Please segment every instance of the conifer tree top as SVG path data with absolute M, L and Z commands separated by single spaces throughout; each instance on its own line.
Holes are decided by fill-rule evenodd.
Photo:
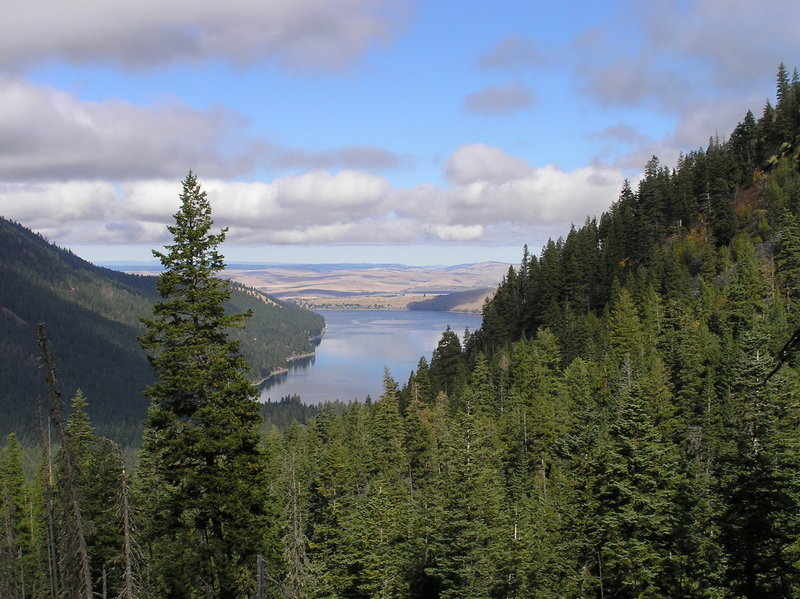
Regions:
M 165 253 L 153 249 L 153 255 L 159 259 L 166 270 L 165 276 L 173 271 L 173 276 L 159 277 L 158 290 L 162 296 L 167 296 L 174 285 L 188 286 L 197 285 L 200 281 L 212 276 L 224 269 L 224 259 L 216 247 L 224 241 L 227 229 L 222 229 L 217 235 L 211 233 L 213 222 L 211 215 L 211 208 L 206 192 L 202 190 L 194 173 L 190 170 L 182 183 L 183 189 L 180 198 L 181 204 L 174 216 L 175 224 L 167 227 L 173 238 L 173 243 L 165 246 Z

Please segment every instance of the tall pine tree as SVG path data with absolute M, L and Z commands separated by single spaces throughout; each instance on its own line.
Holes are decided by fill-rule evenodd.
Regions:
M 153 319 L 143 319 L 148 332 L 140 341 L 148 352 L 158 380 L 145 391 L 151 400 L 143 444 L 143 462 L 153 470 L 146 474 L 151 486 L 146 495 L 150 540 L 162 598 L 210 596 L 226 599 L 237 597 L 251 585 L 264 512 L 264 462 L 259 446 L 260 415 L 254 386 L 247 380 L 248 365 L 238 352 L 238 342 L 229 338 L 228 329 L 242 326 L 246 314 L 225 314 L 225 304 L 231 294 L 228 282 L 214 276 L 224 268 L 223 258 L 216 248 L 225 238 L 226 229 L 212 235 L 211 207 L 194 174 L 190 171 L 184 181 L 180 208 L 174 216 L 176 223 L 168 228 L 175 241 L 163 252 L 153 252 L 165 268 L 156 285 L 161 298 L 153 307 Z

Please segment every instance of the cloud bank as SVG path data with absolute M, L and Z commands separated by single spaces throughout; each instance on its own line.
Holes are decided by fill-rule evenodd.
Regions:
M 122 181 L 138 178 L 159 178 L 180 179 L 188 167 L 209 177 L 229 178 L 249 173 L 259 166 L 274 169 L 355 168 L 373 170 L 402 168 L 410 159 L 387 150 L 369 146 L 355 146 L 316 151 L 285 147 L 248 135 L 245 117 L 223 107 L 201 110 L 180 103 L 139 106 L 123 101 L 85 102 L 68 93 L 18 79 L 0 76 L 0 178 L 10 181 L 76 180 L 95 179 Z
M 765 8 L 741 1 L 708 0 L 624 2 L 611 20 L 558 42 L 513 35 L 501 37 L 484 53 L 468 60 L 481 79 L 509 73 L 516 81 L 479 87 L 492 80 L 479 79 L 460 111 L 500 119 L 466 117 L 473 123 L 502 126 L 505 115 L 530 118 L 533 132 L 546 88 L 531 77 L 548 69 L 573 82 L 579 94 L 576 109 L 615 115 L 584 134 L 596 147 L 586 166 L 565 170 L 553 164 L 535 164 L 486 143 L 467 143 L 461 137 L 442 150 L 442 184 L 392 185 L 382 173 L 433 157 L 405 155 L 367 142 L 321 148 L 291 148 L 251 134 L 247 117 L 223 105 L 200 109 L 180 101 L 144 105 L 118 100 L 87 102 L 70 92 L 31 83 L 23 77 L 29 68 L 50 63 L 142 72 L 169 66 L 225 63 L 225 68 L 268 64 L 292 71 L 291 76 L 334 76 L 361 62 L 370 49 L 393 39 L 409 22 L 407 3 L 396 0 L 238 0 L 201 6 L 189 0 L 104 3 L 80 0 L 60 4 L 32 0 L 6 5 L 0 29 L 0 212 L 63 242 L 160 243 L 177 204 L 179 182 L 188 167 L 198 173 L 214 204 L 217 224 L 231 226 L 230 240 L 246 243 L 521 243 L 565 233 L 569 225 L 604 211 L 617 196 L 625 173 L 637 172 L 654 153 L 666 164 L 674 164 L 678 154 L 707 144 L 709 134 L 728 134 L 748 106 L 762 107 L 773 80 L 772 68 L 798 54 L 800 14 L 788 1 Z M 619 111 L 661 118 L 666 132 L 653 134 L 619 119 Z M 274 173 L 268 182 L 241 182 L 266 174 Z M 459 97 L 448 105 L 458 112 Z
M 175 177 L 186 171 L 187 165 L 213 176 L 226 177 L 252 170 L 266 149 L 256 142 L 243 139 L 241 118 L 232 112 L 221 108 L 203 111 L 181 104 L 141 107 L 122 101 L 84 102 L 67 93 L 20 80 L 0 77 L 0 174 L 6 180 L 84 179 L 101 178 L 120 180 L 142 177 Z
M 552 165 L 537 169 L 497 148 L 478 143 L 458 148 L 445 163 L 452 186 L 423 185 L 409 188 L 392 187 L 383 177 L 359 170 L 342 170 L 336 173 L 320 170 L 279 178 L 269 183 L 243 183 L 214 178 L 200 180 L 213 206 L 216 224 L 230 227 L 229 241 L 247 243 L 397 243 L 465 242 L 524 243 L 531 233 L 560 236 L 572 222 L 582 223 L 587 216 L 600 214 L 617 196 L 623 180 L 619 171 L 606 167 L 587 167 L 566 173 Z M 0 185 L 0 212 L 63 242 L 160 243 L 167 239 L 166 228 L 178 206 L 179 181 L 149 178 L 115 185 L 99 181 L 17 183 Z
M 276 0 L 269 1 L 239 0 L 200 3 L 190 0 L 146 0 L 110 2 L 75 0 L 55 4 L 45 0 L 6 3 L 0 23 L 0 69 L 16 70 L 50 59 L 79 64 L 102 61 L 133 70 L 183 61 L 203 61 L 221 59 L 242 65 L 267 60 L 284 67 L 306 69 L 343 69 L 361 57 L 368 47 L 391 38 L 406 20 L 403 4 L 395 0 Z

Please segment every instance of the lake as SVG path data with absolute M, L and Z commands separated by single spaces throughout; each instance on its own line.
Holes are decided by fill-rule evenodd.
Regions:
M 326 332 L 313 357 L 305 361 L 292 363 L 287 374 L 277 377 L 262 387 L 261 401 L 279 401 L 282 397 L 298 394 L 303 402 L 312 404 L 339 399 L 346 402 L 354 399 L 363 400 L 369 395 L 376 400 L 383 391 L 383 369 L 388 366 L 394 379 L 403 386 L 423 355 L 430 363 L 431 355 L 448 324 L 462 339 L 465 328 L 475 331 L 481 324 L 481 315 L 427 311 L 382 311 L 318 310 L 326 322 Z

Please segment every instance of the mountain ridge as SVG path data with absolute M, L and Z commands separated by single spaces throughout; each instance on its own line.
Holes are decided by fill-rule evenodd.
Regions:
M 0 338 L 0 412 L 5 416 L 0 423 L 0 435 L 15 431 L 25 437 L 31 437 L 36 429 L 35 408 L 42 389 L 38 377 L 36 330 L 37 324 L 44 321 L 60 375 L 64 397 L 70 398 L 79 387 L 89 399 L 89 412 L 100 433 L 125 443 L 136 443 L 147 404 L 141 391 L 154 380 L 151 368 L 136 338 L 144 332 L 138 317 L 150 316 L 152 303 L 156 300 L 155 277 L 121 272 L 95 265 L 54 244 L 20 224 L 0 217 Z M 240 339 L 242 352 L 251 364 L 251 377 L 259 380 L 285 363 L 286 358 L 293 353 L 311 351 L 310 337 L 319 334 L 325 324 L 321 317 L 234 282 L 229 310 L 237 312 L 254 311 L 245 331 L 233 333 Z

